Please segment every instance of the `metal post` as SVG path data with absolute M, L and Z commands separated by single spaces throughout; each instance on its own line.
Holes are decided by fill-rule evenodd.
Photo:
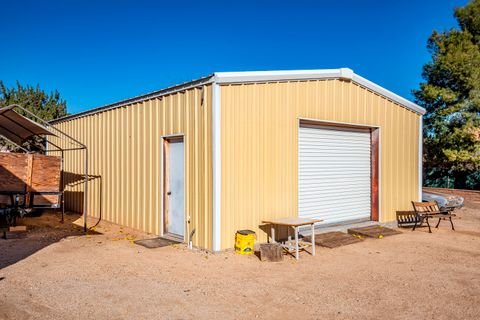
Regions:
M 276 243 L 275 236 L 275 225 L 273 224 L 271 224 L 271 235 L 272 243 Z
M 0 137 L 15 145 L 15 146 L 19 148 L 26 153 L 29 153 L 29 151 L 24 148 L 20 145 L 14 142 L 2 135 L 0 135 Z
M 296 226 L 294 227 L 295 233 L 295 257 L 297 261 L 299 258 L 299 240 L 298 227 Z
M 315 232 L 314 223 L 312 223 L 311 228 L 311 238 L 312 252 L 312 256 L 315 256 Z

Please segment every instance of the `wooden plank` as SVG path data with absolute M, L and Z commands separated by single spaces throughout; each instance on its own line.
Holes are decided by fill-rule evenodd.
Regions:
M 33 155 L 31 172 L 32 173 L 31 180 L 31 191 L 44 192 L 58 192 L 60 189 L 60 181 L 61 161 L 60 157 L 36 154 Z
M 348 233 L 353 235 L 356 236 L 364 237 L 377 238 L 382 238 L 388 236 L 399 234 L 402 234 L 399 231 L 378 225 L 373 225 L 375 226 L 371 226 L 356 228 L 352 228 L 348 229 Z
M 25 192 L 25 184 L 27 172 L 27 154 L 0 152 L 0 191 L 8 191 Z
M 26 155 L 27 159 L 27 164 L 25 181 L 26 189 L 27 192 L 31 192 L 32 191 L 31 184 L 32 180 L 33 162 L 33 154 L 28 154 Z M 31 199 L 29 194 L 25 195 L 25 204 L 30 203 Z
M 33 154 L 27 154 L 26 157 L 27 161 L 26 174 L 25 178 L 26 190 L 28 192 L 32 191 L 31 188 L 32 179 L 33 163 Z
M 336 232 L 329 232 L 325 233 L 315 234 L 315 244 L 324 247 L 330 248 L 334 248 L 360 242 L 364 240 L 359 238 L 358 238 L 350 234 L 334 231 Z M 307 236 L 302 239 L 306 241 L 311 241 L 311 236 Z
M 31 191 L 44 192 L 60 192 L 61 167 L 61 158 L 56 156 L 45 156 L 47 155 L 34 154 L 33 156 L 31 172 L 32 172 L 30 189 Z M 51 195 L 46 195 L 38 196 L 38 195 L 34 197 L 34 205 L 50 204 L 54 203 L 58 204 L 60 200 L 59 196 Z
M 295 218 L 279 218 L 277 219 L 267 220 L 263 220 L 262 223 L 277 225 L 289 226 L 294 227 L 306 225 L 309 225 L 323 221 L 319 219 Z
M 27 231 L 27 227 L 25 226 L 10 226 L 8 231 L 11 232 L 25 232 Z

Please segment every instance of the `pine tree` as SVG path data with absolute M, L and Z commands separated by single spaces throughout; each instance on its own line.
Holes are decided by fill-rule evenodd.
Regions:
M 453 175 L 455 188 L 480 188 L 480 28 L 480 0 L 474 0 L 464 7 L 455 9 L 455 15 L 460 27 L 441 32 L 434 31 L 430 37 L 427 46 L 432 55 L 432 60 L 424 66 L 422 76 L 426 82 L 420 84 L 420 90 L 414 90 L 417 103 L 426 108 L 427 113 L 424 117 L 424 163 L 427 185 L 433 179 L 447 175 Z

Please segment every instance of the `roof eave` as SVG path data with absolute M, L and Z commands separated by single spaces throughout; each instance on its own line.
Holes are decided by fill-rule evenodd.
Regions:
M 205 77 L 204 77 L 177 85 L 172 86 L 159 90 L 120 101 L 103 106 L 91 109 L 52 120 L 48 123 L 53 124 L 86 116 L 91 115 L 113 109 L 126 106 L 135 103 L 156 98 L 175 93 L 187 90 L 191 88 L 202 86 L 214 82 L 214 75 L 210 75 Z

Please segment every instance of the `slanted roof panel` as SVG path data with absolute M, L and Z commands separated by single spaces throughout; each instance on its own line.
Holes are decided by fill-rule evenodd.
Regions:
M 15 106 L 7 106 L 9 107 L 0 108 L 0 135 L 10 140 L 16 144 L 21 145 L 32 136 L 51 135 L 55 135 L 46 128 L 38 123 L 27 118 L 21 115 L 14 111 Z

